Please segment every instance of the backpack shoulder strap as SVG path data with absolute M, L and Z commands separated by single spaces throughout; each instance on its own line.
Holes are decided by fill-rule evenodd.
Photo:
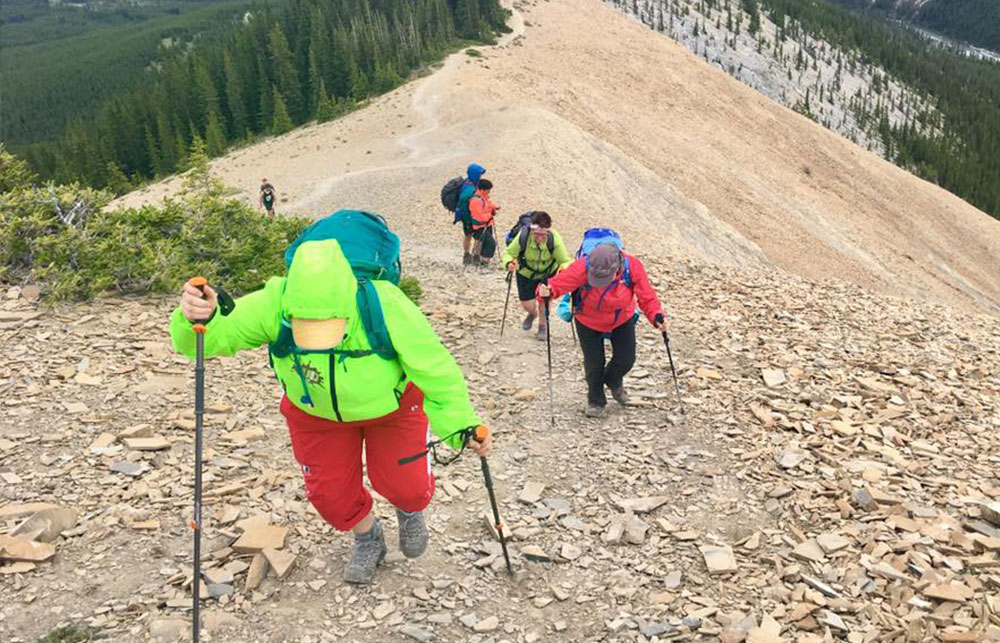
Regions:
M 554 239 L 554 235 L 550 229 L 547 233 L 547 238 L 546 242 L 548 250 L 550 254 L 554 254 L 554 245 L 555 247 Z
M 388 332 L 379 297 L 374 284 L 371 280 L 364 278 L 359 278 L 356 299 L 363 326 L 373 352 L 386 360 L 396 359 L 397 355 Z
M 527 247 L 530 230 L 530 226 L 522 226 L 518 237 L 520 250 L 518 256 L 520 261 L 523 262 Z
M 623 254 L 623 272 L 622 281 L 626 287 L 633 289 L 633 284 L 631 276 L 629 258 Z

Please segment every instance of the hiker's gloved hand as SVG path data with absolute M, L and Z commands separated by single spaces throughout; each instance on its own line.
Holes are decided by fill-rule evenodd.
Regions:
M 183 286 L 181 301 L 181 311 L 185 318 L 192 323 L 210 319 L 215 311 L 217 304 L 217 292 L 206 284 L 203 291 L 187 282 Z
M 662 332 L 667 332 L 669 328 L 669 324 L 662 313 L 658 313 L 654 318 L 654 326 Z
M 547 284 L 540 284 L 537 289 L 537 297 L 548 298 L 551 296 L 551 290 Z
M 516 261 L 512 261 L 507 264 L 507 268 L 508 272 L 515 272 L 517 269 L 517 263 Z
M 489 455 L 492 445 L 492 435 L 488 435 L 482 443 L 474 439 L 470 439 L 468 445 L 478 456 L 485 457 Z

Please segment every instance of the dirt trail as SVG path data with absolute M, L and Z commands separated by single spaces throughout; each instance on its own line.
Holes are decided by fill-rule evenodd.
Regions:
M 215 643 L 331 643 L 335 641 L 633 641 L 660 636 L 704 641 L 770 613 L 807 642 L 815 621 L 782 618 L 824 600 L 800 580 L 808 572 L 836 586 L 846 603 L 826 603 L 868 641 L 902 629 L 905 610 L 892 601 L 914 593 L 865 576 L 874 555 L 906 570 L 895 554 L 903 550 L 947 580 L 952 566 L 973 564 L 971 536 L 941 553 L 922 541 L 899 544 L 891 523 L 903 514 L 901 505 L 871 513 L 844 512 L 857 488 L 878 488 L 961 532 L 960 521 L 978 517 L 968 499 L 1000 498 L 996 441 L 1000 339 L 994 317 L 873 294 L 830 275 L 900 296 L 920 287 L 927 298 L 970 307 L 972 288 L 995 298 L 996 256 L 979 260 L 997 241 L 985 216 L 747 93 L 678 48 L 592 0 L 557 0 L 519 6 L 526 28 L 476 59 L 457 53 L 440 70 L 332 123 L 313 126 L 232 153 L 212 164 L 216 173 L 251 201 L 264 174 L 280 189 L 280 210 L 319 215 L 342 206 L 383 212 L 403 239 L 404 265 L 425 287 L 423 308 L 467 374 L 473 398 L 497 436 L 494 472 L 520 575 L 510 582 L 482 523 L 487 502 L 474 457 L 438 469 L 438 493 L 429 513 L 433 544 L 425 557 L 411 563 L 394 554 L 373 588 L 343 587 L 339 580 L 350 540 L 333 533 L 308 507 L 276 405 L 279 393 L 261 350 L 211 364 L 208 485 L 246 484 L 209 506 L 206 552 L 224 552 L 238 531 L 217 518 L 230 505 L 244 518 L 262 511 L 291 529 L 286 548 L 298 558 L 288 577 L 246 592 L 209 606 L 236 619 L 209 637 Z M 154 620 L 184 616 L 182 589 L 166 580 L 190 568 L 190 365 L 170 351 L 165 325 L 170 299 L 108 300 L 50 313 L 9 297 L 0 340 L 9 358 L 0 367 L 5 409 L 0 422 L 0 474 L 6 474 L 0 502 L 70 502 L 83 511 L 83 530 L 57 542 L 57 557 L 30 573 L 0 578 L 0 639 L 29 643 L 61 622 L 89 623 L 114 642 L 146 641 Z M 553 320 L 556 429 L 550 425 L 544 345 L 519 329 L 515 302 L 503 342 L 497 332 L 506 289 L 499 272 L 460 269 L 457 233 L 438 204 L 438 186 L 472 160 L 485 162 L 502 206 L 501 230 L 524 209 L 548 208 L 571 245 L 586 225 L 614 224 L 645 261 L 674 321 L 673 337 L 687 413 L 678 413 L 660 335 L 642 324 L 637 365 L 627 382 L 634 402 L 599 421 L 582 417 L 583 369 L 567 325 Z M 93 440 L 143 424 L 170 440 L 166 451 L 92 453 Z M 851 546 L 824 563 L 807 564 L 789 554 L 792 543 L 833 531 L 851 536 Z M 945 610 L 964 626 L 989 609 L 990 568 L 985 569 L 967 605 Z M 739 574 L 719 577 L 707 572 L 700 546 L 733 546 Z M 873 243 L 909 207 L 924 212 L 913 233 Z M 670 502 L 633 522 L 621 508 L 621 500 L 663 496 Z M 918 271 L 899 255 L 912 243 L 933 251 L 943 267 Z M 121 199 L 127 205 L 161 198 L 177 188 L 167 181 Z M 946 617 L 908 614 L 904 631 L 931 632 Z M 528 481 L 546 485 L 540 501 L 522 503 L 517 497 Z M 109 469 L 123 459 L 149 468 L 135 479 Z M 538 546 L 555 562 L 525 564 L 520 549 Z M 225 432 L 263 428 L 259 441 L 226 441 Z M 379 501 L 390 544 L 396 536 L 391 508 Z M 761 368 L 782 371 L 785 384 L 764 385 Z M 634 544 L 608 537 L 626 519 Z M 133 525 L 155 518 L 160 527 L 142 531 Z M 814 179 L 798 176 L 808 162 Z

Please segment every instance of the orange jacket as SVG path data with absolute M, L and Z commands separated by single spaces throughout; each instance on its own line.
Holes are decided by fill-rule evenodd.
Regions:
M 473 197 L 469 201 L 469 209 L 473 222 L 472 228 L 476 230 L 488 227 L 493 223 L 496 207 L 489 199 L 487 195 L 481 190 L 477 190 Z

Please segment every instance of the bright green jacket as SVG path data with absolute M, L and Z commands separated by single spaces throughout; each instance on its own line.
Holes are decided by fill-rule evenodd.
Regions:
M 550 254 L 546 240 L 539 244 L 529 232 L 527 236 L 524 261 L 520 262 L 518 271 L 521 275 L 530 279 L 539 280 L 551 276 L 570 265 L 573 260 L 570 256 L 559 233 L 555 230 L 551 230 L 553 237 L 553 250 Z M 505 267 L 519 257 L 521 251 L 519 233 L 507 247 L 503 254 L 501 266 Z
M 387 360 L 375 354 L 359 357 L 308 353 L 298 357 L 313 405 L 303 402 L 303 385 L 291 354 L 281 359 L 272 355 L 272 368 L 291 402 L 307 413 L 335 421 L 358 421 L 382 417 L 399 409 L 398 401 L 408 383 L 413 382 L 425 395 L 424 408 L 434 432 L 441 438 L 482 422 L 471 405 L 463 373 L 419 309 L 395 286 L 385 281 L 374 281 L 397 359 Z M 276 342 L 283 318 L 347 318 L 345 338 L 336 349 L 365 351 L 371 348 L 357 310 L 356 298 L 357 283 L 335 240 L 305 242 L 297 249 L 287 277 L 272 277 L 262 289 L 237 299 L 235 309 L 226 317 L 217 312 L 205 326 L 205 357 L 230 356 L 243 349 L 251 349 Z M 193 360 L 195 353 L 195 334 L 178 307 L 172 314 L 170 331 L 174 349 Z M 448 441 L 452 447 L 461 447 L 461 438 L 457 435 Z

